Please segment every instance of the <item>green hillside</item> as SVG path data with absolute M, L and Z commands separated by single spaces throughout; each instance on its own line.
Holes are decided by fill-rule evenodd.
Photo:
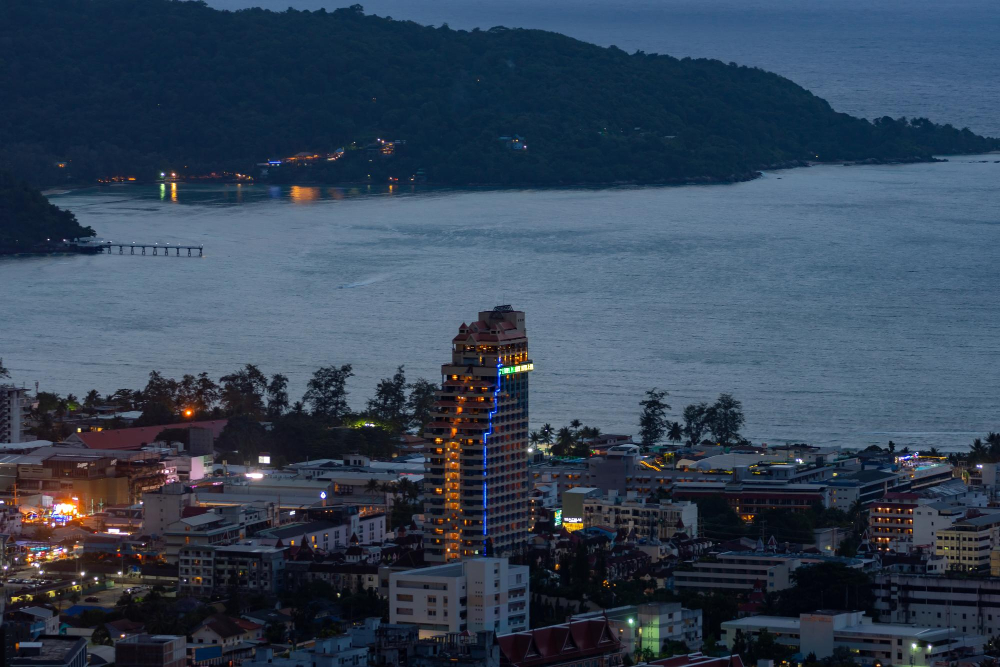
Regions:
M 255 163 L 303 152 L 326 154 L 344 146 L 344 158 L 303 169 L 271 168 L 271 179 L 340 181 L 413 177 L 421 170 L 429 182 L 447 184 L 667 182 L 745 178 L 763 166 L 804 160 L 925 159 L 935 153 L 980 152 L 1000 147 L 999 141 L 923 120 L 863 120 L 833 111 L 828 103 L 781 76 L 733 64 L 603 48 L 549 32 L 503 28 L 466 32 L 364 15 L 360 6 L 328 12 L 216 11 L 199 2 L 147 0 L 32 0 L 0 3 L 0 91 L 0 165 L 41 184 L 126 176 L 152 180 L 165 170 L 191 175 L 227 171 L 248 173 Z M 406 140 L 391 157 L 380 157 L 363 148 L 380 138 Z M 522 136 L 527 150 L 511 150 L 504 137 Z
M 34 187 L 6 172 L 0 170 L 0 254 L 8 252 L 25 252 L 51 246 L 63 240 L 93 236 L 94 232 L 91 228 L 81 226 L 72 213 L 61 209 L 52 204 Z

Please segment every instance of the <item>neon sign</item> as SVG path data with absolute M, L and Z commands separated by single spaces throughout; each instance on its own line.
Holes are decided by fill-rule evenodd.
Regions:
M 531 371 L 535 368 L 533 363 L 527 363 L 514 366 L 507 367 L 503 367 L 498 370 L 501 375 L 506 375 L 516 373 Z

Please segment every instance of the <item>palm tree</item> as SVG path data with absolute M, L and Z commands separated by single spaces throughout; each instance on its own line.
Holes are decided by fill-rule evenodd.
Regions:
M 575 436 L 569 427 L 562 427 L 558 432 L 555 443 L 552 448 L 552 452 L 557 456 L 564 456 L 568 454 L 575 444 Z
M 969 458 L 969 462 L 972 463 L 980 462 L 986 460 L 989 454 L 989 450 L 983 443 L 981 439 L 975 438 L 970 448 Z
M 677 421 L 673 421 L 669 423 L 667 434 L 667 440 L 674 442 L 680 442 L 683 438 L 683 427 L 681 423 Z
M 570 423 L 570 428 L 574 430 L 579 430 L 582 425 L 582 422 L 578 419 L 573 419 Z
M 366 484 L 365 488 L 368 493 L 374 493 L 379 490 L 379 483 L 377 479 L 371 478 Z
M 990 460 L 993 462 L 1000 461 L 1000 433 L 989 432 L 985 439 L 988 446 Z
M 541 429 L 541 442 L 547 445 L 551 445 L 553 441 L 554 430 L 550 423 L 545 423 Z
M 537 447 L 541 443 L 542 437 L 539 431 L 531 431 L 529 435 L 529 441 L 532 446 Z

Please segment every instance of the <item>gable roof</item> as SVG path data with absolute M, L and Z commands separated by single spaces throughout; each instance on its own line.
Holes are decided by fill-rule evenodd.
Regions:
M 66 441 L 73 442 L 82 442 L 88 449 L 119 450 L 137 450 L 156 441 L 156 437 L 165 429 L 176 429 L 203 428 L 211 430 L 214 438 L 218 438 L 228 421 L 228 419 L 218 420 L 187 422 L 157 426 L 118 429 L 77 433 L 72 434 Z
M 209 629 L 223 639 L 240 636 L 249 631 L 258 629 L 262 626 L 242 619 L 235 619 L 224 614 L 216 614 L 209 617 L 202 622 L 195 631 L 205 629 Z
M 622 647 L 621 643 L 612 631 L 606 618 L 575 621 L 568 623 L 540 628 L 530 631 L 499 636 L 497 640 L 502 656 L 501 664 L 516 667 L 529 667 L 557 662 L 563 662 L 610 654 L 620 651 Z

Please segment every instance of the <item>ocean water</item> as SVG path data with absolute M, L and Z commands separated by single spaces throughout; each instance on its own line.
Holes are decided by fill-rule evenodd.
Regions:
M 684 57 L 704 57 L 758 67 L 784 75 L 825 99 L 837 110 L 868 118 L 884 116 L 924 117 L 1000 137 L 1000 76 L 1000 4 L 993 0 L 643 0 L 368 0 L 362 3 L 367 13 L 458 29 L 487 28 L 498 25 L 552 30 L 600 45 Z M 253 4 L 273 10 L 335 8 L 353 3 L 344 0 L 208 0 L 213 7 L 236 10 Z
M 217 377 L 248 361 L 290 376 L 292 393 L 300 395 L 311 371 L 320 365 L 352 363 L 351 403 L 360 409 L 377 381 L 403 362 L 411 377 L 437 378 L 459 324 L 500 303 L 525 310 L 533 360 L 531 426 L 578 419 L 609 432 L 635 433 L 641 393 L 652 386 L 669 389 L 675 416 L 685 404 L 729 391 L 745 402 L 748 435 L 758 442 L 800 441 L 858 447 L 893 439 L 901 446 L 963 447 L 976 435 L 998 427 L 1000 324 L 996 270 L 1000 255 L 1000 156 L 973 156 L 936 164 L 855 167 L 827 166 L 770 173 L 757 181 L 725 186 L 547 190 L 449 190 L 380 192 L 332 188 L 245 186 L 124 186 L 76 192 L 53 198 L 109 240 L 205 243 L 205 258 L 102 255 L 0 260 L 0 284 L 5 285 L 0 322 L 0 350 L 15 379 L 64 393 L 142 386 L 151 368 L 172 376 L 203 371 Z

